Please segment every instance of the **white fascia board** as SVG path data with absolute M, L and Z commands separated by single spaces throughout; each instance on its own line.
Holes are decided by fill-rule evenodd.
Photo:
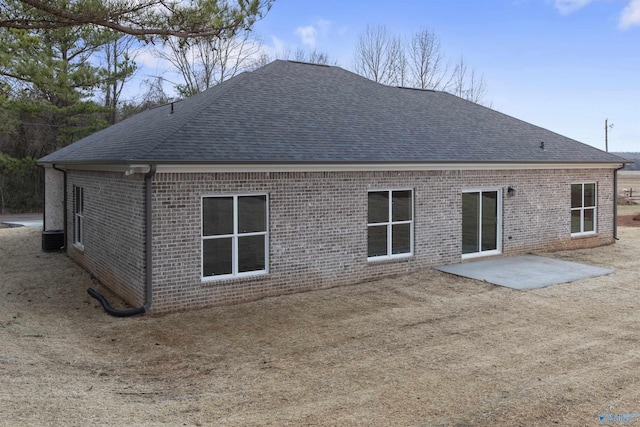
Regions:
M 370 164 L 172 164 L 157 164 L 157 173 L 217 173 L 240 172 L 338 172 L 386 171 L 452 171 L 513 170 L 586 169 L 614 169 L 623 165 L 619 163 L 413 163 L 409 164 L 405 163 L 374 163 Z
M 368 163 L 346 164 L 275 164 L 157 164 L 156 173 L 228 173 L 239 172 L 243 173 L 252 172 L 339 172 L 396 171 L 452 171 L 515 170 L 548 170 L 571 169 L 615 169 L 621 167 L 623 163 Z M 148 173 L 151 163 L 113 164 L 99 164 L 95 163 L 75 164 L 64 164 L 56 165 L 60 168 L 68 170 L 85 170 L 126 173 L 127 175 Z
M 150 168 L 150 164 L 104 164 L 90 163 L 56 164 L 54 163 L 58 168 L 66 170 L 72 170 L 95 171 L 124 173 L 128 175 L 143 173 L 142 174 L 149 172 Z M 48 167 L 50 165 L 43 165 L 44 167 Z

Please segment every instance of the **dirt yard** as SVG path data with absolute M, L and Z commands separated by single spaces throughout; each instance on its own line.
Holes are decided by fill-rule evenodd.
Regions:
M 0 426 L 94 426 L 185 425 L 248 426 L 312 425 L 425 426 L 437 425 L 512 426 L 600 426 L 600 416 L 622 425 L 640 425 L 640 417 L 621 424 L 624 415 L 640 413 L 640 228 L 620 228 L 620 242 L 604 248 L 555 253 L 550 256 L 616 269 L 615 275 L 522 292 L 431 271 L 358 285 L 262 300 L 257 302 L 157 317 L 145 316 L 122 319 L 109 317 L 85 291 L 94 285 L 88 275 L 62 254 L 41 253 L 39 229 L 0 229 Z

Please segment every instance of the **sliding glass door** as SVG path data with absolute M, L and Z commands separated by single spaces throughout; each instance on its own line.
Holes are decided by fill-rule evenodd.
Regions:
M 462 193 L 462 258 L 478 256 L 491 255 L 501 253 L 501 191 L 492 190 L 490 191 L 467 191 Z

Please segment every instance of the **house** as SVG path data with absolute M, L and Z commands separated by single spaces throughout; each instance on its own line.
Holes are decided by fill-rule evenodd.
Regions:
M 479 257 L 597 246 L 615 242 L 615 174 L 626 160 L 444 92 L 384 86 L 337 67 L 277 60 L 253 72 L 246 72 L 188 99 L 145 111 L 40 159 L 46 173 L 45 230 L 65 229 L 65 248 L 70 257 L 133 306 L 158 313 L 253 300 L 269 296 L 344 285 Z

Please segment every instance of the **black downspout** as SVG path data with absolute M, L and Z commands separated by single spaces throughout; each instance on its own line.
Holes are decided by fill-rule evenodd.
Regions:
M 67 172 L 65 169 L 61 169 L 57 168 L 55 164 L 52 164 L 52 168 L 63 173 L 63 224 L 64 242 L 64 246 L 60 248 L 61 251 L 64 250 L 66 251 L 67 245 L 67 240 L 68 238 L 67 233 L 68 229 L 67 220 L 67 204 L 68 200 L 67 195 Z M 43 231 L 46 231 L 45 228 L 46 225 L 44 215 L 43 213 Z
M 118 310 L 111 307 L 104 297 L 92 288 L 87 289 L 90 296 L 91 296 L 99 301 L 107 313 L 116 317 L 127 317 L 145 313 L 151 307 L 152 301 L 152 213 L 152 179 L 156 172 L 156 165 L 151 164 L 149 170 L 145 175 L 145 289 L 145 304 L 135 309 L 123 310 Z
M 46 170 L 41 165 L 42 173 L 41 185 L 42 193 L 42 198 L 41 196 L 42 201 L 43 223 L 43 232 L 46 231 L 46 219 L 47 215 L 46 208 Z
M 145 216 L 146 228 L 145 235 L 146 239 L 145 252 L 145 268 L 146 290 L 146 301 L 144 307 L 145 311 L 148 311 L 152 303 L 153 264 L 152 251 L 153 234 L 152 221 L 152 179 L 156 172 L 156 165 L 152 164 L 147 174 L 145 174 Z
M 613 229 L 614 227 L 613 234 L 614 240 L 619 240 L 617 233 L 617 212 L 618 196 L 617 191 L 618 171 L 624 168 L 627 164 L 623 163 L 622 166 L 614 170 L 613 190 L 614 194 L 613 213 Z

